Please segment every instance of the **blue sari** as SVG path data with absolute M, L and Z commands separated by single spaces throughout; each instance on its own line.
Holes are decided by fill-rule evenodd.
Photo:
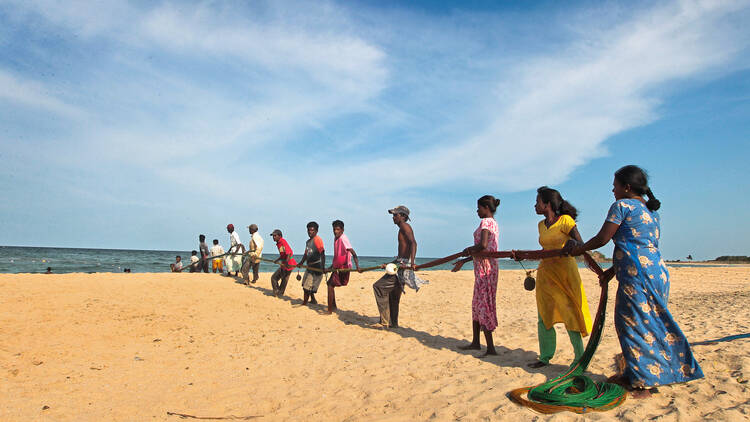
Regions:
M 669 292 L 669 274 L 658 248 L 660 226 L 658 213 L 649 211 L 642 201 L 634 199 L 620 199 L 611 206 L 606 221 L 618 224 L 619 228 L 613 237 L 615 247 L 613 263 L 618 281 L 615 309 L 615 326 L 622 350 L 625 363 L 624 374 L 634 387 L 646 387 L 684 382 L 704 377 L 702 371 L 694 358 L 688 342 L 667 308 Z

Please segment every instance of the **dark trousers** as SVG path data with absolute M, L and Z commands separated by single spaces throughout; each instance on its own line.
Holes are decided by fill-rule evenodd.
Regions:
M 289 278 L 291 274 L 291 271 L 287 271 L 281 268 L 278 268 L 271 277 L 271 282 L 274 293 L 280 296 L 284 294 Z
M 399 305 L 402 292 L 402 287 L 397 275 L 390 275 L 386 274 L 373 284 L 374 293 L 382 324 L 387 326 L 394 327 L 398 327 L 398 321 Z
M 208 259 L 202 259 L 202 260 L 200 264 L 200 269 L 199 272 L 201 269 L 204 273 L 208 273 L 209 271 Z

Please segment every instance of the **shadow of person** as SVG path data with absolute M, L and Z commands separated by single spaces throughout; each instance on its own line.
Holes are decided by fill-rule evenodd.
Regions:
M 404 338 L 413 338 L 425 346 L 437 350 L 449 350 L 458 354 L 475 356 L 478 351 L 474 350 L 462 350 L 457 347 L 465 344 L 467 339 L 459 339 L 440 335 L 436 335 L 402 326 L 388 329 L 383 328 L 378 324 L 379 318 L 363 315 L 354 311 L 338 309 L 334 312 L 341 322 L 347 325 L 355 325 L 368 330 L 386 331 Z M 528 373 L 541 373 L 549 379 L 556 377 L 569 368 L 565 365 L 552 364 L 539 368 L 528 368 L 526 364 L 537 360 L 538 353 L 520 348 L 513 349 L 502 345 L 494 345 L 498 355 L 482 357 L 481 360 L 495 365 L 502 368 L 514 367 L 522 369 Z M 240 279 L 236 283 L 248 288 L 256 290 L 267 296 L 274 296 L 273 290 L 268 288 L 255 285 L 247 285 Z M 326 314 L 327 308 L 324 304 L 307 304 L 314 311 L 320 314 Z M 301 306 L 302 300 L 285 296 L 279 298 L 296 307 Z
M 339 309 L 336 313 L 339 319 L 345 324 L 349 325 L 353 324 L 369 330 L 385 331 L 402 337 L 415 339 L 425 346 L 437 350 L 449 350 L 458 354 L 476 356 L 477 350 L 462 350 L 457 347 L 464 344 L 467 340 L 433 334 L 403 326 L 386 329 L 379 325 L 379 318 L 365 316 L 353 311 Z M 566 370 L 568 366 L 554 364 L 535 369 L 526 367 L 527 363 L 536 361 L 538 353 L 520 348 L 513 349 L 502 345 L 494 345 L 498 355 L 480 357 L 484 361 L 502 367 L 514 367 L 523 369 L 529 373 L 541 373 L 548 377 L 554 377 Z

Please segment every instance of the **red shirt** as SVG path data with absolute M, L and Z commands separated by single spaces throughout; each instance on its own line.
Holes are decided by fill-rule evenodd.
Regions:
M 296 260 L 292 259 L 293 250 L 285 239 L 281 238 L 276 244 L 282 261 L 286 260 L 288 265 L 281 265 L 281 268 L 288 271 L 292 271 L 292 270 L 297 264 Z

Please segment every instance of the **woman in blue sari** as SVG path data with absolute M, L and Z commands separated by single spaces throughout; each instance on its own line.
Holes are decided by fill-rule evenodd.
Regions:
M 657 211 L 661 205 L 648 186 L 646 173 L 638 167 L 630 165 L 619 169 L 614 175 L 613 192 L 616 200 L 611 206 L 606 220 L 599 233 L 583 245 L 576 246 L 570 251 L 572 255 L 579 255 L 586 251 L 602 247 L 612 239 L 615 244 L 613 265 L 601 278 L 602 282 L 611 279 L 613 272 L 619 283 L 616 296 L 615 313 L 615 327 L 621 347 L 624 364 L 622 375 L 611 380 L 635 389 L 634 397 L 649 397 L 655 386 L 685 382 L 703 377 L 702 370 L 694 358 L 687 340 L 667 308 L 669 289 L 669 272 L 659 252 L 660 218 Z

